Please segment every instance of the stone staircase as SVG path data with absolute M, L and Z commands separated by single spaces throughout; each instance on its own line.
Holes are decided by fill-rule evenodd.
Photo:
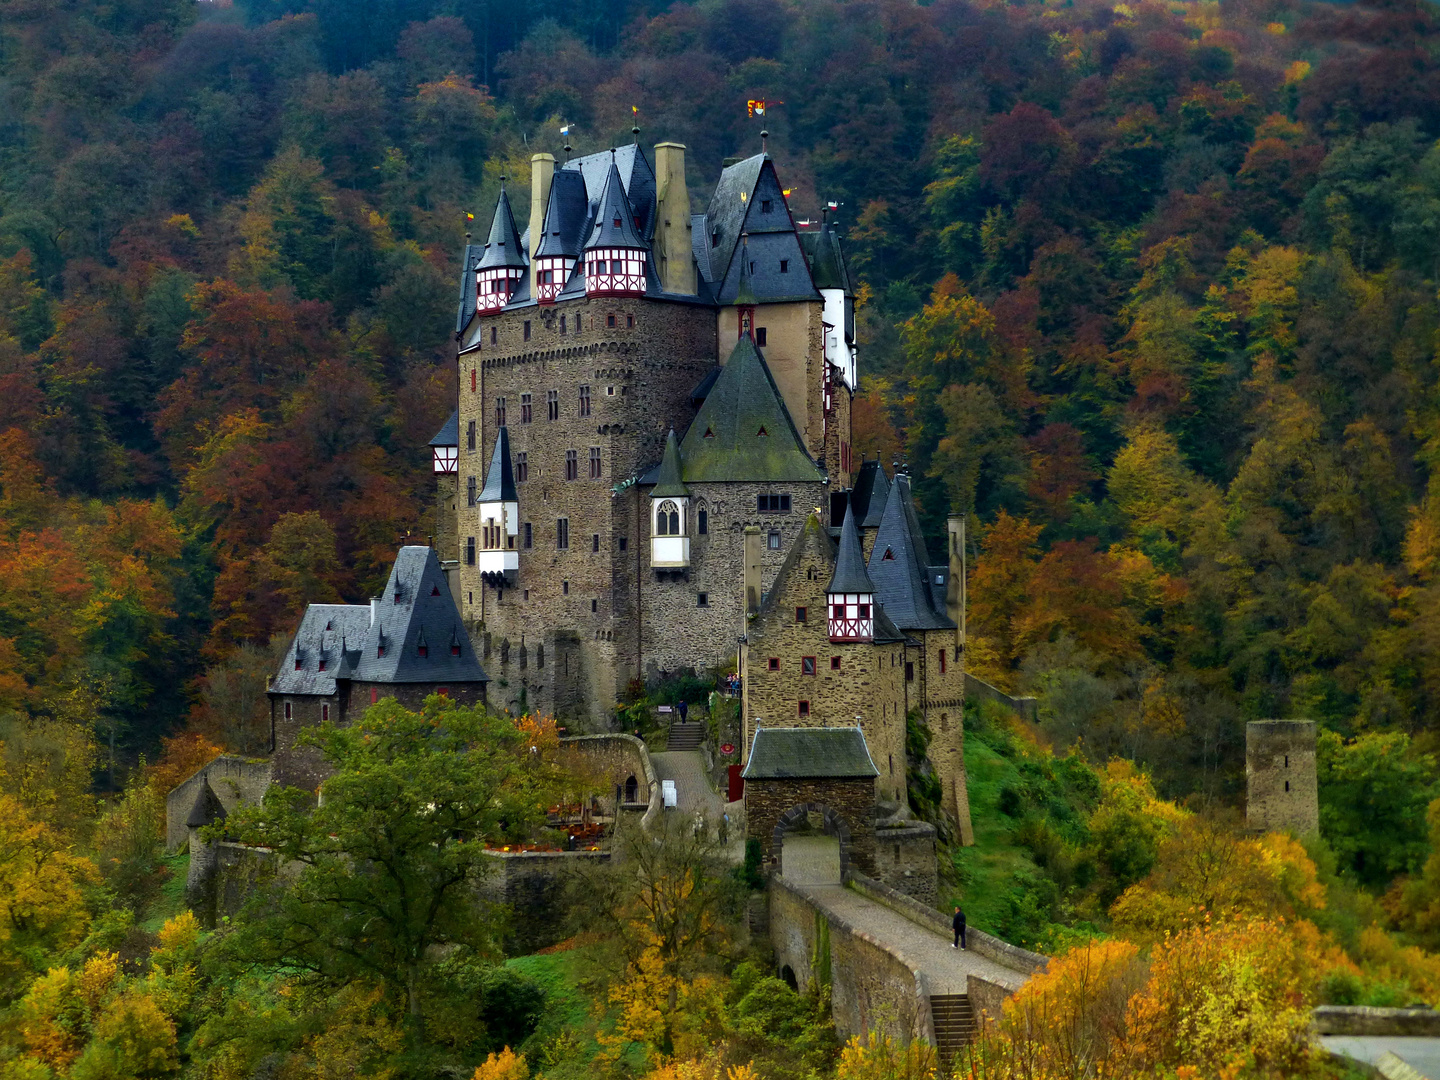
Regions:
M 670 725 L 668 736 L 667 751 L 689 751 L 698 750 L 704 741 L 707 728 L 706 724 L 702 722 L 692 722 L 684 723 L 676 721 Z
M 940 1069 L 948 1075 L 953 1058 L 978 1034 L 978 1024 L 968 997 L 964 994 L 944 995 L 935 994 L 930 997 L 933 1026 L 936 1038 Z

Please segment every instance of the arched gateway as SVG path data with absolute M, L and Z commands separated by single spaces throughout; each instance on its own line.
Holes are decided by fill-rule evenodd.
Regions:
M 873 876 L 875 851 L 874 814 L 876 769 L 859 727 L 847 728 L 761 728 L 756 731 L 744 769 L 747 836 L 760 839 L 767 871 L 782 870 L 784 876 L 821 884 L 830 874 L 827 861 L 838 846 L 837 881 L 853 869 Z

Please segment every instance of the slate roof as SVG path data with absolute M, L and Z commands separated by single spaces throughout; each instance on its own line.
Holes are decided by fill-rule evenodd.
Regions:
M 840 593 L 869 594 L 876 591 L 866 568 L 852 505 L 847 505 L 840 538 L 834 573 L 827 587 L 827 593 Z
M 692 245 L 697 248 L 697 256 L 709 271 L 705 276 L 708 281 L 723 280 L 730 265 L 744 227 L 748 203 L 767 157 L 763 152 L 723 169 L 701 224 L 692 230 Z
M 811 243 L 805 246 L 809 247 L 811 276 L 816 289 L 841 289 L 848 296 L 853 294 L 844 258 L 840 250 L 839 237 L 831 227 L 827 215 L 822 221 L 821 227 Z
M 863 461 L 849 500 L 856 509 L 857 525 L 861 528 L 879 527 L 890 490 L 890 483 L 879 460 Z
M 807 778 L 873 778 L 879 776 L 860 727 L 832 728 L 762 727 L 755 731 L 743 777 L 747 780 Z
M 535 253 L 537 257 L 556 257 L 579 258 L 590 208 L 590 202 L 583 175 L 579 170 L 560 169 L 554 174 L 544 221 L 544 234 Z
M 381 683 L 460 683 L 489 681 L 477 658 L 454 602 L 434 548 L 416 545 L 401 548 L 384 591 L 375 606 L 376 618 L 366 637 L 361 654 L 353 666 L 354 680 Z M 382 638 L 385 648 L 383 656 L 377 655 Z M 418 655 L 422 644 L 428 650 L 425 657 Z
M 513 476 L 512 463 L 507 426 L 500 426 L 491 459 L 485 478 L 483 487 L 476 499 L 476 503 L 511 502 L 518 502 L 518 497 Z
M 770 372 L 752 338 L 748 334 L 738 341 L 681 443 L 682 475 L 686 483 L 713 481 L 823 481 L 824 473 L 807 453 Z
M 475 274 L 485 250 L 483 245 L 466 244 L 462 260 L 462 272 L 460 276 L 459 304 L 457 316 L 456 333 L 462 333 L 477 310 L 477 280 Z
M 513 216 L 508 196 L 502 187 L 492 219 L 488 240 L 477 268 L 482 270 L 500 268 L 525 268 L 528 264 L 523 244 Z
M 399 551 L 384 593 L 370 605 L 310 604 L 270 687 L 271 694 L 333 696 L 339 678 L 384 683 L 444 683 L 488 682 L 464 628 L 434 550 L 424 546 L 406 546 Z M 418 648 L 425 644 L 428 655 L 419 657 Z
M 890 491 L 872 549 L 868 569 L 877 597 L 897 626 L 903 630 L 954 629 L 955 625 L 945 612 L 943 602 L 937 607 L 931 583 L 930 563 L 912 499 L 908 477 L 902 474 L 896 476 Z
M 458 447 L 459 441 L 458 412 L 457 408 L 434 437 L 430 441 L 428 445 L 433 446 L 449 447 L 451 446 Z
M 580 157 L 567 162 L 557 173 L 571 171 L 580 173 L 584 179 L 587 201 L 592 203 L 597 199 L 605 184 L 611 165 L 618 171 L 634 215 L 640 218 L 642 235 L 648 238 L 653 235 L 656 186 L 654 171 L 640 146 L 633 144 Z
M 197 798 L 185 822 L 187 827 L 202 828 L 218 821 L 224 820 L 228 815 L 217 795 L 210 784 L 207 775 L 202 777 L 202 782 L 197 793 Z
M 600 248 L 621 248 L 642 249 L 648 247 L 641 232 L 637 229 L 636 216 L 627 196 L 617 168 L 612 164 L 599 198 L 599 203 L 592 226 L 585 244 L 585 250 Z
M 340 671 L 342 649 L 357 652 L 362 648 L 370 629 L 371 609 L 369 605 L 311 604 L 307 609 L 271 684 L 271 693 L 332 696 L 336 691 L 336 679 Z M 322 659 L 326 669 L 319 670 Z
M 650 494 L 652 498 L 681 498 L 688 497 L 688 491 L 683 482 L 681 475 L 681 461 L 679 443 L 672 427 L 669 432 L 655 485 Z
M 752 285 L 752 277 L 750 270 L 753 261 L 749 256 L 748 237 L 743 237 L 739 254 L 739 275 L 737 288 L 732 304 L 739 306 L 755 306 L 758 301 Z

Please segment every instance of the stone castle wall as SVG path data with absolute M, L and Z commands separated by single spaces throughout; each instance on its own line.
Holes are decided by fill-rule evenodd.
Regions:
M 272 764 L 269 760 L 246 758 L 234 755 L 217 757 L 169 792 L 166 797 L 166 851 L 176 851 L 188 841 L 189 837 L 186 821 L 195 804 L 201 786 L 207 777 L 227 815 L 243 803 L 255 804 L 260 802 L 271 781 Z
M 1301 836 L 1317 833 L 1319 828 L 1316 759 L 1316 724 L 1312 721 L 1286 720 L 1248 722 L 1246 732 L 1247 826 L 1254 831 L 1286 831 Z
M 927 823 L 917 821 L 898 827 L 880 828 L 875 831 L 875 879 L 929 906 L 934 906 L 938 901 L 938 891 L 935 828 Z

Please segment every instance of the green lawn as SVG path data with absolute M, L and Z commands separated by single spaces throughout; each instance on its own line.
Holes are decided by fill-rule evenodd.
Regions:
M 614 1030 L 616 1015 L 598 988 L 601 958 L 600 947 L 591 945 L 554 953 L 517 957 L 506 961 L 507 965 L 536 980 L 547 993 L 544 1014 L 534 1034 L 522 1045 L 533 1072 L 543 1072 L 549 1080 L 590 1080 L 593 1060 L 600 1049 L 595 1033 Z M 633 1043 L 620 1060 L 634 1072 L 643 1071 L 645 1063 L 642 1047 Z

